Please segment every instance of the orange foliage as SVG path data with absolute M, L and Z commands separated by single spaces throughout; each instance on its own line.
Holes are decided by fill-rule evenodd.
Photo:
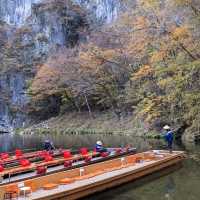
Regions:
M 59 79 L 60 75 L 59 71 L 55 68 L 52 67 L 45 64 L 39 68 L 39 69 L 32 83 L 31 90 L 33 94 L 37 95 L 37 98 L 41 97 L 41 95 L 45 94 L 47 95 L 55 93 L 57 89 L 57 83 Z

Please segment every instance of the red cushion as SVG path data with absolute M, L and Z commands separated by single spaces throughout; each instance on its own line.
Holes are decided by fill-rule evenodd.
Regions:
M 45 166 L 37 166 L 36 170 L 38 175 L 45 174 L 47 169 L 46 168 Z
M 107 157 L 109 154 L 109 152 L 102 152 L 101 155 L 101 157 Z
M 49 155 L 45 156 L 44 160 L 45 158 L 45 162 L 48 162 L 53 160 L 53 157 Z
M 20 160 L 20 164 L 24 167 L 30 166 L 30 164 L 31 164 L 29 160 L 25 159 L 21 159 L 23 160 Z
M 121 153 L 122 151 L 121 147 L 120 149 L 119 147 L 117 150 L 116 148 L 116 153 Z
M 95 153 L 97 152 L 95 147 L 93 150 L 94 154 Z
M 85 157 L 85 162 L 87 163 L 91 161 L 92 157 L 88 156 Z
M 64 158 L 71 158 L 72 156 L 71 152 L 69 151 L 64 151 L 63 154 Z
M 88 149 L 84 147 L 85 148 L 81 148 L 80 151 L 81 155 L 87 155 L 88 153 Z
M 38 156 L 42 158 L 46 158 L 45 157 L 50 155 L 49 152 L 45 151 L 40 151 L 39 153 L 38 151 Z
M 15 152 L 16 157 L 19 157 L 23 155 L 21 150 L 20 149 L 16 149 Z
M 9 154 L 7 153 L 1 153 L 1 159 L 8 159 L 9 158 Z
M 68 167 L 67 168 L 72 166 L 72 161 L 65 161 L 64 163 L 64 167 Z
M 4 170 L 4 168 L 1 164 L 0 166 L 0 172 L 3 172 Z

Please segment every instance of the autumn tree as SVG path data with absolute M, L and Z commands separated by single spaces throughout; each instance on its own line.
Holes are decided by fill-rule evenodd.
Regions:
M 185 124 L 193 130 L 197 129 L 198 115 L 200 111 L 198 107 L 199 94 L 199 71 L 200 48 L 199 37 L 200 32 L 199 28 L 198 1 L 192 0 L 168 0 L 164 2 L 157 0 L 141 0 L 134 4 L 133 1 L 126 1 L 127 12 L 123 12 L 117 21 L 109 26 L 102 27 L 101 30 L 91 32 L 88 40 L 73 49 L 65 49 L 58 52 L 53 56 L 43 65 L 38 68 L 38 72 L 32 83 L 31 88 L 33 96 L 33 100 L 47 99 L 53 96 L 60 99 L 59 110 L 65 112 L 70 110 L 82 111 L 86 110 L 91 114 L 96 111 L 111 110 L 120 118 L 122 114 L 126 114 L 126 112 L 133 112 L 134 117 L 139 117 L 148 124 L 152 128 L 161 128 L 163 124 L 168 123 L 177 126 L 181 126 Z

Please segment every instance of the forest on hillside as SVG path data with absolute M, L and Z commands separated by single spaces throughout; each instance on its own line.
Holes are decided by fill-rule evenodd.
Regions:
M 120 119 L 121 116 L 131 112 L 133 117 L 141 118 L 149 128 L 159 130 L 166 123 L 170 124 L 174 127 L 181 127 L 192 133 L 199 134 L 200 110 L 200 29 L 200 2 L 197 0 L 168 0 L 164 1 L 156 0 L 141 0 L 136 3 L 128 0 L 123 0 L 127 6 L 126 10 L 112 25 L 101 27 L 95 27 L 91 31 L 87 41 L 81 42 L 72 48 L 62 48 L 56 54 L 51 56 L 45 63 L 37 67 L 37 74 L 30 83 L 29 92 L 32 96 L 32 108 L 30 112 L 39 112 L 45 114 L 49 108 L 46 104 L 53 99 L 57 102 L 58 113 L 66 113 L 74 110 L 78 112 L 87 110 L 90 113 L 97 111 L 104 111 L 111 110 Z

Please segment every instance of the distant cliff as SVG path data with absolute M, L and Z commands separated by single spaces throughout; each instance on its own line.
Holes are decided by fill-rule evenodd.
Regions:
M 84 41 L 88 33 L 90 23 L 98 23 L 100 24 L 109 23 L 116 19 L 121 7 L 120 0 L 74 0 L 73 2 L 68 0 L 0 0 L 0 59 L 1 57 L 0 69 L 1 73 L 0 78 L 0 132 L 10 132 L 14 128 L 22 127 L 29 123 L 32 119 L 26 114 L 29 110 L 29 97 L 27 94 L 27 87 L 32 77 L 34 77 L 36 66 L 42 64 L 52 53 L 57 51 L 59 48 L 75 46 L 80 41 Z

